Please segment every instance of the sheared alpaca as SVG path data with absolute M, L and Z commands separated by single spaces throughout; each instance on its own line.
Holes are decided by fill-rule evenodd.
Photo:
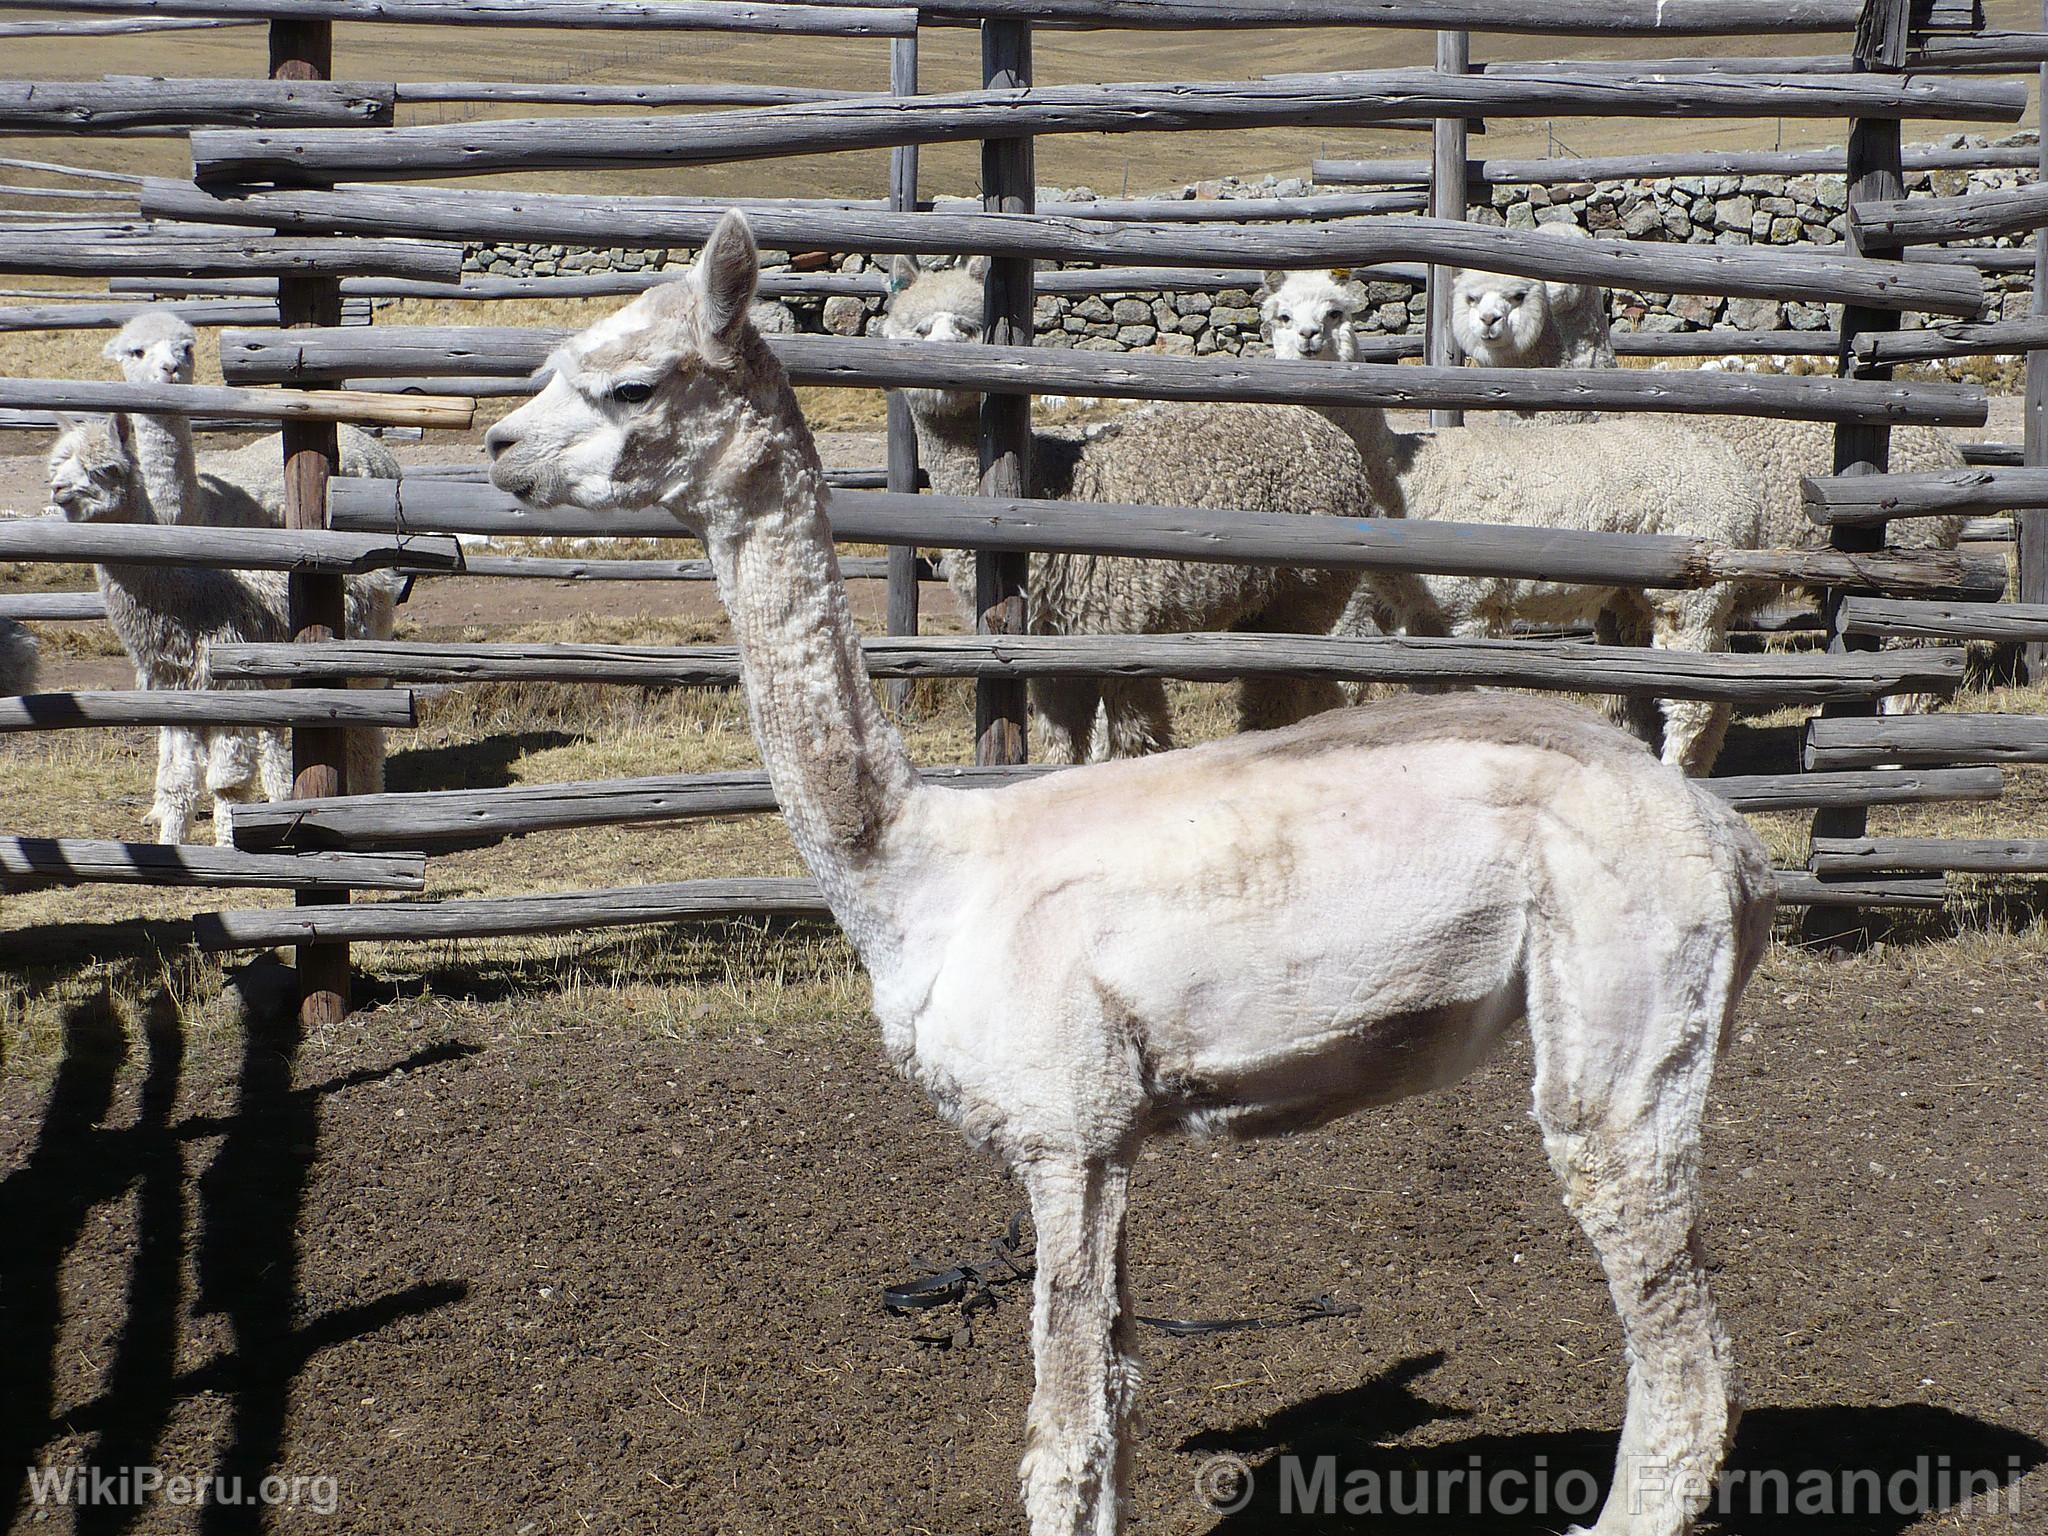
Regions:
M 115 563 L 94 567 L 110 623 L 136 666 L 139 687 L 174 689 L 256 686 L 212 680 L 206 648 L 214 640 L 273 642 L 290 639 L 285 573 Z M 289 799 L 293 782 L 289 746 L 277 731 L 208 730 L 192 733 L 198 749 L 159 760 L 158 803 L 151 812 L 161 844 L 185 842 L 203 788 L 213 799 L 216 843 L 231 846 L 231 804 L 256 798 L 258 780 L 265 799 Z M 145 523 L 156 521 L 143 485 L 128 417 L 66 422 L 48 460 L 52 508 L 70 521 Z M 347 581 L 347 632 L 370 638 L 390 638 L 395 578 L 379 573 Z M 376 792 L 382 788 L 384 744 L 380 729 L 347 730 L 346 783 L 352 792 Z
M 1078 438 L 1040 431 L 1033 437 L 1034 494 L 1071 500 L 1335 515 L 1353 514 L 1365 492 L 1363 467 L 1349 439 L 1311 411 L 1286 405 L 1166 405 L 1142 408 Z M 1037 634 L 1131 634 L 1221 630 L 1321 634 L 1335 623 L 1359 578 L 1355 572 L 1052 554 L 1030 557 L 1028 625 Z M 1172 725 L 1163 682 L 1156 678 L 1046 678 L 1030 681 L 1033 737 L 1042 760 L 1056 764 L 1138 755 L 1172 746 Z M 977 343 L 983 337 L 983 297 L 978 268 L 922 271 L 906 256 L 892 266 L 893 295 L 883 319 L 883 334 L 898 339 Z M 979 395 L 957 391 L 908 390 L 923 465 L 939 493 L 973 495 L 979 488 Z M 1241 729 L 1286 725 L 1342 702 L 1335 686 L 1315 680 L 1260 676 L 1239 682 Z M 946 575 L 971 614 L 974 603 L 974 560 L 966 555 L 945 561 Z M 1100 699 L 1108 738 L 1090 747 Z
M 1699 1246 L 1699 1134 L 1708 1082 L 1742 988 L 1766 947 L 1776 894 L 1764 849 L 1740 816 L 1586 713 L 1500 693 L 1421 697 L 1186 749 L 967 792 L 924 783 L 870 687 L 826 518 L 824 471 L 785 374 L 746 318 L 758 261 L 746 220 L 729 212 L 687 279 L 654 289 L 559 348 L 545 389 L 488 432 L 494 483 L 531 504 L 614 512 L 660 505 L 704 544 L 733 627 L 752 728 L 794 841 L 867 968 L 887 1054 L 973 1142 L 998 1156 L 1027 1192 L 1038 1237 L 1032 1335 L 1036 1374 L 1020 1475 L 1032 1536 L 1116 1536 L 1128 1494 L 1137 1364 L 1123 1243 L 1132 1167 L 1149 1135 L 1283 1133 L 1462 1078 L 1526 1014 L 1534 1047 L 1534 1110 L 1567 1202 L 1601 1256 L 1627 1341 L 1628 1404 L 1601 1536 L 1683 1536 L 1713 1485 L 1738 1413 L 1730 1345 L 1717 1319 Z
M 1377 407 L 1324 407 L 1322 412 L 1353 436 L 1373 476 L 1377 513 L 1387 516 L 1636 534 L 1680 535 L 1754 547 L 1761 513 L 1756 482 L 1727 447 L 1668 419 L 1518 427 L 1479 424 L 1419 434 L 1395 432 Z M 1426 576 L 1400 590 L 1381 582 L 1359 587 L 1339 627 L 1344 633 L 1368 633 L 1382 617 L 1412 631 L 1505 638 L 1517 619 L 1550 624 L 1594 621 L 1612 609 L 1626 613 L 1662 648 L 1707 652 L 1725 650 L 1734 596 L 1725 584 L 1676 590 L 1610 587 L 1492 577 Z M 1323 272 L 1268 273 L 1262 309 L 1278 359 L 1348 361 L 1356 357 L 1351 317 L 1365 299 L 1357 285 Z M 1696 775 L 1710 771 L 1728 727 L 1729 706 L 1699 700 L 1663 700 L 1664 760 Z M 1422 594 L 1427 608 L 1400 607 L 1402 591 Z

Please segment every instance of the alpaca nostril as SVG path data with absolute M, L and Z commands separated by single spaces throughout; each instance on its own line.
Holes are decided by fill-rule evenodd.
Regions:
M 493 462 L 497 461 L 508 447 L 512 446 L 514 439 L 500 431 L 499 427 L 494 426 L 487 432 L 485 441 L 489 456 Z

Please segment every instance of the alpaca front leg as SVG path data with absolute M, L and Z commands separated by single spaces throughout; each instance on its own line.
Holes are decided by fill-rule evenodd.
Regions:
M 206 745 L 201 733 L 169 726 L 159 731 L 159 755 L 152 805 L 144 820 L 156 827 L 156 842 L 167 845 L 181 844 L 187 839 L 200 799 L 206 772 Z
M 1036 678 L 1028 684 L 1031 736 L 1036 760 L 1053 766 L 1070 766 L 1088 761 L 1100 693 L 1093 678 Z
M 1656 616 L 1653 644 L 1658 650 L 1715 653 L 1727 650 L 1727 629 L 1732 608 L 1732 596 L 1724 583 L 1713 587 L 1670 593 Z M 1665 729 L 1661 760 L 1693 777 L 1709 774 L 1720 751 L 1733 713 L 1729 704 L 1698 700 L 1661 699 Z
M 1110 758 L 1140 757 L 1173 749 L 1174 739 L 1171 710 L 1163 680 L 1156 678 L 1112 678 L 1100 680 L 1100 688 L 1104 711 L 1106 756 Z
M 1124 1229 L 1130 1173 L 1128 1160 L 1039 1163 L 1023 1171 L 1036 1231 L 1033 1343 L 1036 1384 L 1029 1412 L 1020 1478 L 1031 1536 L 1115 1536 L 1128 1493 L 1130 1448 L 1126 1437 L 1139 1374 L 1132 1341 L 1133 1320 L 1125 1285 Z
M 290 740 L 282 731 L 263 731 L 257 738 L 257 765 L 264 799 L 273 802 L 293 798 L 295 778 Z
M 255 799 L 258 778 L 259 734 L 245 731 L 218 731 L 211 735 L 208 754 L 207 787 L 213 798 L 216 845 L 232 847 L 232 806 Z

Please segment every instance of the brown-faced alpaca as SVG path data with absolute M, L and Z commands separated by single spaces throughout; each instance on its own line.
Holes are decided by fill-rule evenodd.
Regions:
M 1275 1134 L 1444 1085 L 1468 1073 L 1524 1014 L 1534 1050 L 1534 1111 L 1569 1205 L 1600 1254 L 1626 1338 L 1627 1408 L 1601 1536 L 1682 1536 L 1707 1497 L 1735 1424 L 1733 1365 L 1698 1248 L 1700 1129 L 1709 1077 L 1744 982 L 1766 947 L 1776 892 L 1763 848 L 1741 817 L 1587 714 L 1522 696 L 1466 693 L 1328 713 L 1296 726 L 971 792 L 924 783 L 870 687 L 825 514 L 825 476 L 786 376 L 746 319 L 758 263 L 746 221 L 729 213 L 687 280 L 658 287 L 561 347 L 544 390 L 489 431 L 494 481 L 532 504 L 617 512 L 658 505 L 704 544 L 732 624 L 752 726 L 795 843 L 869 972 L 887 1054 L 971 1140 L 998 1156 L 1027 1191 L 1038 1236 L 1032 1338 L 1036 1370 L 1021 1475 L 1032 1536 L 1115 1536 L 1129 1487 L 1129 1415 L 1138 1380 L 1123 1242 L 1132 1167 L 1148 1137 L 1169 1132 Z
M 1354 516 L 1364 489 L 1363 467 L 1351 442 L 1312 412 L 1293 407 L 1246 405 L 1172 405 L 1143 408 L 1082 437 L 1034 433 L 1034 494 L 1058 499 Z M 1328 633 L 1357 582 L 1356 573 L 1056 554 L 1030 557 L 1029 629 L 1038 634 L 1131 634 L 1215 630 Z M 1140 755 L 1172 745 L 1171 718 L 1160 679 L 1033 679 L 1030 689 L 1036 754 L 1051 764 Z M 983 335 L 983 290 L 977 273 L 957 268 L 922 273 L 908 257 L 898 257 L 883 329 L 890 338 L 977 343 Z M 978 427 L 980 395 L 954 391 L 909 390 L 922 463 L 938 492 L 969 496 L 979 489 Z M 1240 728 L 1286 725 L 1342 701 L 1333 685 L 1303 679 L 1255 678 L 1240 683 Z M 946 561 L 947 578 L 973 612 L 974 560 L 966 555 Z M 1098 698 L 1103 706 L 1108 738 L 1090 751 Z

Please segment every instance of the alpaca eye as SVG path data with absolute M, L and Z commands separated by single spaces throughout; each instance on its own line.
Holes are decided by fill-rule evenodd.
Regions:
M 621 403 L 630 404 L 643 403 L 650 399 L 654 391 L 652 384 L 635 382 L 616 384 L 611 392 L 613 398 Z

